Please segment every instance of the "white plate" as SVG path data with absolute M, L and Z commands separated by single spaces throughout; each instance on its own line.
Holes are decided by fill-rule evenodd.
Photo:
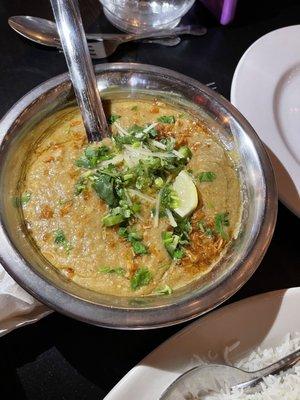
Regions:
M 231 346 L 239 341 L 240 345 L 230 352 L 230 361 L 235 362 L 244 357 L 247 352 L 260 345 L 264 348 L 272 347 L 280 343 L 286 334 L 293 332 L 300 332 L 299 306 L 300 302 L 300 288 L 292 288 L 292 289 L 275 291 L 248 298 L 219 309 L 194 322 L 162 344 L 130 371 L 112 390 L 105 398 L 105 400 L 157 400 L 170 383 L 181 374 L 198 363 L 199 359 L 206 360 L 213 358 L 217 362 L 224 362 L 224 349 Z
M 267 146 L 276 175 L 280 199 L 290 210 L 300 217 L 300 81 L 300 25 L 295 25 L 276 30 L 260 38 L 246 51 L 239 62 L 234 74 L 231 90 L 231 101 L 250 122 L 262 140 Z

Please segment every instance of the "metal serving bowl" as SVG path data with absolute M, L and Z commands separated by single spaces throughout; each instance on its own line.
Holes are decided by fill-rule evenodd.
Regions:
M 237 167 L 242 187 L 243 207 L 242 223 L 238 236 L 233 242 L 226 255 L 207 275 L 168 296 L 136 298 L 131 298 L 103 295 L 85 289 L 68 280 L 47 264 L 24 230 L 20 210 L 14 206 L 13 199 L 18 192 L 23 167 L 29 152 L 38 138 L 38 133 L 30 134 L 34 126 L 48 116 L 74 102 L 74 96 L 67 74 L 60 75 L 44 83 L 31 91 L 13 106 L 0 123 L 0 215 L 1 219 L 0 232 L 0 260 L 6 270 L 21 286 L 39 300 L 52 308 L 75 318 L 100 326 L 128 329 L 152 328 L 170 325 L 191 319 L 212 309 L 230 297 L 249 279 L 260 263 L 269 245 L 275 225 L 277 210 L 277 192 L 272 168 L 264 147 L 252 128 L 242 115 L 224 98 L 198 82 L 185 76 L 166 69 L 148 65 L 125 63 L 103 64 L 96 66 L 96 71 L 99 89 L 105 98 L 158 98 L 186 109 L 206 120 L 212 131 L 227 148 L 237 155 Z

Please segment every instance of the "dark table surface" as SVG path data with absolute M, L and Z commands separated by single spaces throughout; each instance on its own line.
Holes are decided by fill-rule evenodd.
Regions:
M 0 339 L 0 398 L 10 399 L 51 400 L 63 399 L 67 400 L 102 399 L 125 373 L 160 343 L 182 328 L 184 324 L 173 327 L 140 332 L 116 331 L 94 327 L 71 319 L 56 312 L 35 324 L 16 330 Z M 205 83 L 215 81 L 219 92 L 229 99 L 231 82 L 236 65 L 246 49 L 261 36 L 277 28 L 300 23 L 300 0 L 270 1 L 244 0 L 239 2 L 235 23 L 228 27 L 221 27 L 198 2 L 184 21 L 201 23 L 209 28 L 207 35 L 199 38 L 185 37 L 177 47 L 168 48 L 153 44 L 134 43 L 122 46 L 108 61 L 131 61 L 153 64 L 173 69 Z M 14 15 L 31 15 L 52 18 L 48 0 L 0 0 L 0 115 L 4 114 L 21 96 L 40 83 L 66 70 L 64 57 L 56 52 L 30 43 L 13 32 L 7 25 L 8 17 Z M 237 294 L 231 298 L 230 302 L 263 292 L 300 285 L 299 232 L 299 219 L 279 203 L 278 221 L 272 242 L 258 270 Z M 96 0 L 81 0 L 81 6 L 85 26 L 91 31 L 112 31 L 111 26 L 105 19 Z

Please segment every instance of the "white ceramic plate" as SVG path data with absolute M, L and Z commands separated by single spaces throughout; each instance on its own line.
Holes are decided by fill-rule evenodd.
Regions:
M 239 346 L 229 353 L 228 357 L 231 362 L 236 362 L 257 346 L 264 348 L 272 347 L 280 343 L 286 334 L 293 332 L 300 332 L 299 306 L 300 302 L 300 287 L 286 290 L 280 290 L 248 298 L 219 309 L 194 322 L 162 344 L 130 371 L 112 390 L 105 398 L 105 400 L 158 400 L 162 392 L 182 373 L 198 364 L 199 359 L 204 360 L 209 360 L 213 358 L 215 362 L 224 362 L 224 349 L 240 342 Z
M 300 81 L 300 25 L 295 25 L 276 30 L 260 38 L 245 52 L 238 64 L 233 78 L 231 90 L 231 101 L 250 122 L 262 140 L 267 146 L 277 179 L 280 200 L 293 212 L 300 217 Z

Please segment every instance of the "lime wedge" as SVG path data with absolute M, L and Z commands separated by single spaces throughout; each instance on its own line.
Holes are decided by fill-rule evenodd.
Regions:
M 179 207 L 174 209 L 174 210 L 179 216 L 184 217 L 188 215 L 193 211 L 194 211 L 197 206 L 198 202 L 198 196 L 196 187 L 193 181 L 191 176 L 187 172 L 183 170 L 178 175 L 175 180 L 173 184 L 173 189 L 177 194 L 179 198 L 180 203 Z

